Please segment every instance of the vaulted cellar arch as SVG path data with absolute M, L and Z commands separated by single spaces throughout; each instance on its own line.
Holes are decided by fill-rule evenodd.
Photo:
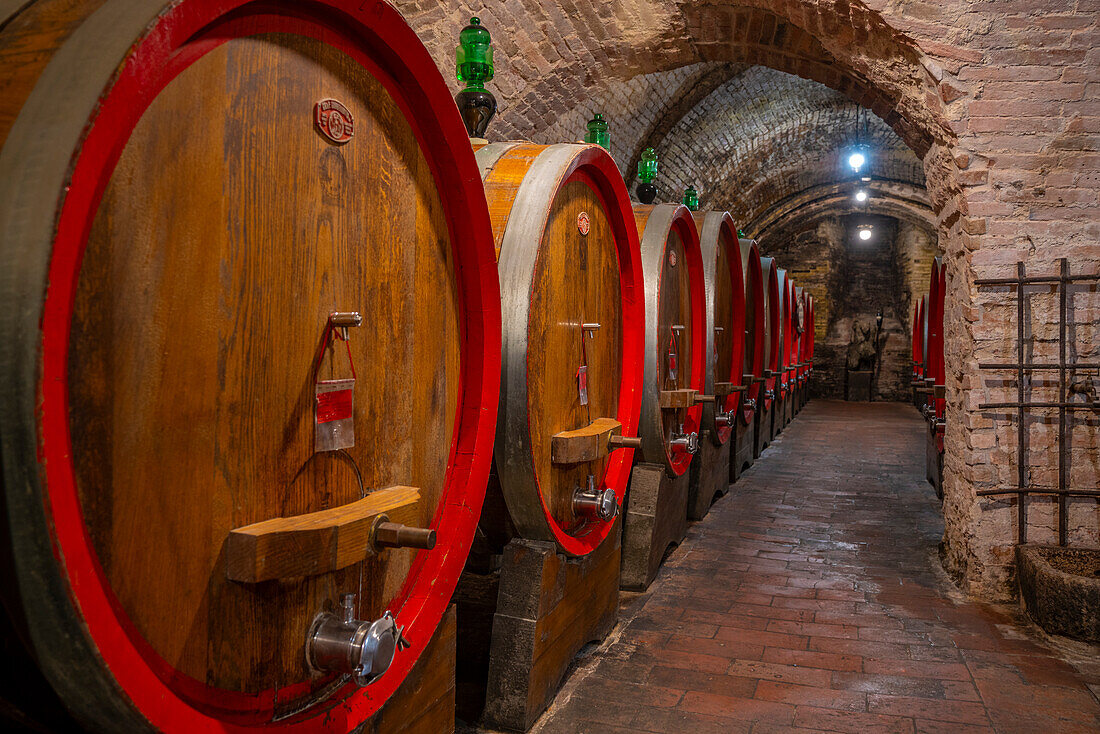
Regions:
M 443 70 L 451 72 L 454 34 L 472 13 L 497 33 L 499 116 L 489 134 L 500 139 L 523 137 L 540 142 L 578 138 L 584 120 L 597 109 L 614 118 L 613 154 L 625 176 L 645 141 L 663 137 L 715 89 L 755 65 L 821 83 L 871 111 L 905 143 L 922 167 L 926 198 L 884 193 L 882 206 L 933 220 L 948 274 L 945 314 L 947 351 L 947 451 L 945 459 L 945 564 L 969 589 L 992 596 L 1010 596 L 1014 570 L 1011 503 L 980 499 L 975 490 L 1013 483 L 1014 467 L 991 464 L 988 447 L 1014 445 L 1012 424 L 992 422 L 977 410 L 989 389 L 974 377 L 980 357 L 1000 356 L 1001 319 L 982 320 L 990 300 L 975 289 L 974 278 L 1006 275 L 1018 258 L 1047 265 L 1051 254 L 1074 246 L 1096 258 L 1096 226 L 1085 199 L 1056 200 L 1044 193 L 1047 177 L 1075 151 L 1094 149 L 1095 120 L 1082 100 L 1089 69 L 1085 50 L 1064 51 L 1051 66 L 1034 54 L 1052 40 L 1081 47 L 1074 34 L 1095 34 L 1096 25 L 1042 25 L 1043 34 L 1033 33 L 1024 7 L 1010 10 L 1008 19 L 953 3 L 933 7 L 919 20 L 886 1 L 758 0 L 686 2 L 574 2 L 569 9 L 537 2 L 435 2 L 404 0 L 397 5 L 420 32 Z M 1014 128 L 996 107 L 1017 92 L 1004 68 L 1017 65 L 1026 84 L 1048 83 L 1042 93 L 1055 100 L 1063 118 Z M 762 197 L 759 209 L 741 213 L 747 221 L 774 219 L 777 205 L 790 217 L 810 213 L 833 202 L 808 179 L 803 190 Z M 1016 51 L 1002 50 L 982 37 L 994 28 Z M 1073 14 L 1076 6 L 1067 0 L 1050 12 Z M 1076 209 L 1054 212 L 1067 202 Z

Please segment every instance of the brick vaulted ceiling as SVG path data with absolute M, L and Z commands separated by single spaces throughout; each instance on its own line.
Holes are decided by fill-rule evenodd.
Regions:
M 501 109 L 489 132 L 490 139 L 527 139 L 544 143 L 579 139 L 592 112 L 600 111 L 612 122 L 612 153 L 629 182 L 643 147 L 655 146 L 662 160 L 658 182 L 662 200 L 678 199 L 685 183 L 695 183 L 707 208 L 727 208 L 745 225 L 784 218 L 788 209 L 831 202 L 844 209 L 848 192 L 838 188 L 847 173 L 838 165 L 843 148 L 862 136 L 873 147 L 872 174 L 892 186 L 875 205 L 877 213 L 896 215 L 884 204 L 901 185 L 908 191 L 900 206 L 919 219 L 931 220 L 920 157 L 945 133 L 933 106 L 923 106 L 912 64 L 893 63 L 913 50 L 862 5 L 839 2 L 818 13 L 806 2 L 672 2 L 572 0 L 561 4 L 528 1 L 476 3 L 401 0 L 397 3 L 452 79 L 455 35 L 472 13 L 493 33 L 498 71 L 492 85 Z M 866 81 L 873 66 L 878 86 Z

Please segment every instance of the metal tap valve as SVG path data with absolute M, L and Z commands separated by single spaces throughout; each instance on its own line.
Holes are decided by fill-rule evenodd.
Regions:
M 728 427 L 732 422 L 732 413 L 728 411 L 724 412 L 716 412 L 714 417 L 715 425 L 721 428 Z
M 744 402 L 745 402 L 745 407 L 750 410 L 755 410 L 757 406 L 756 400 L 751 398 L 746 398 Z
M 307 661 L 311 669 L 317 672 L 333 672 L 350 675 L 357 686 L 365 686 L 376 680 L 388 670 L 397 651 L 410 646 L 391 613 L 387 610 L 382 617 L 372 622 L 355 620 L 355 594 L 346 594 L 343 598 L 343 616 L 325 611 L 316 617 L 307 636 L 306 651 Z
M 618 514 L 619 509 L 615 492 L 612 488 L 597 489 L 594 475 L 587 475 L 587 488 L 575 487 L 573 499 L 573 510 L 576 515 L 594 517 L 605 522 L 613 520 Z
M 775 395 L 775 391 L 771 389 L 765 389 L 764 394 L 765 399 L 774 399 Z
M 669 443 L 670 446 L 674 452 L 685 452 L 689 454 L 695 454 L 698 450 L 698 434 L 695 432 L 684 434 L 682 423 L 677 431 L 673 431 Z

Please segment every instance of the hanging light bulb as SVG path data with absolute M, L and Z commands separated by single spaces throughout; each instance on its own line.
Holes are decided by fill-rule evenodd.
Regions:
M 866 161 L 866 159 L 863 153 L 857 151 L 851 154 L 848 159 L 849 166 L 854 170 L 858 172 Z
M 860 240 L 866 241 L 872 238 L 872 234 L 873 226 L 869 224 L 862 224 L 858 226 L 858 236 Z
M 855 197 L 856 201 L 862 203 L 866 201 L 868 197 L 867 192 L 861 189 L 856 192 Z

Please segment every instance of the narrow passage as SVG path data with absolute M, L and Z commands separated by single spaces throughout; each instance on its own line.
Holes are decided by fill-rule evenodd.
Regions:
M 1100 728 L 1100 657 L 1073 667 L 1062 657 L 1089 649 L 1054 650 L 1022 622 L 1013 608 L 969 602 L 945 577 L 936 552 L 943 530 L 938 501 L 924 478 L 923 422 L 913 408 L 904 404 L 812 402 L 673 553 L 649 592 L 626 601 L 615 635 L 575 669 L 552 707 L 534 728 L 539 734 L 657 732 L 684 734 L 797 731 L 882 732 L 1097 732 Z

